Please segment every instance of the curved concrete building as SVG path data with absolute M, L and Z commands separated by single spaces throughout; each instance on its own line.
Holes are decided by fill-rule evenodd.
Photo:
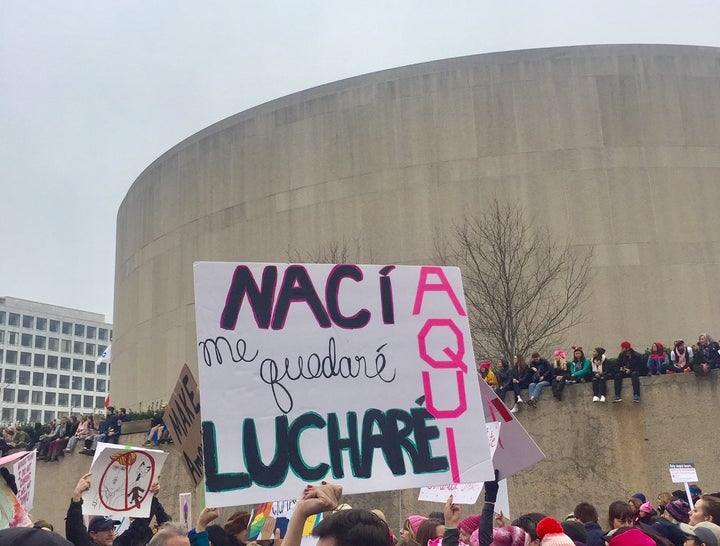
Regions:
M 621 340 L 630 339 L 640 350 L 657 339 L 668 342 L 678 337 L 694 340 L 700 331 L 720 332 L 720 306 L 715 292 L 720 284 L 720 50 L 707 47 L 616 45 L 558 48 L 488 54 L 439 61 L 378 72 L 310 89 L 256 107 L 210 126 L 178 144 L 151 164 L 133 184 L 118 212 L 114 323 L 112 397 L 135 410 L 153 400 L 167 399 L 184 361 L 196 368 L 192 265 L 197 260 L 288 261 L 288 249 L 305 253 L 339 240 L 357 241 L 356 261 L 367 263 L 420 263 L 432 260 L 434 231 L 448 230 L 467 213 L 479 210 L 491 195 L 514 200 L 546 224 L 555 236 L 595 250 L 588 322 L 568 333 L 567 344 L 604 345 L 613 357 Z

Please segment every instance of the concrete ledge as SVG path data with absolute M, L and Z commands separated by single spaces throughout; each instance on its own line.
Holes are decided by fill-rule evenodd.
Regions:
M 139 420 L 123 422 L 121 428 L 121 434 L 125 435 L 127 434 L 146 433 L 150 430 L 151 426 L 151 419 L 142 419 L 144 420 Z

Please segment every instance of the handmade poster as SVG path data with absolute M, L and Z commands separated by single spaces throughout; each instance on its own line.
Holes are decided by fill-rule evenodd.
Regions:
M 90 470 L 92 474 L 89 479 L 91 483 L 90 489 L 83 492 L 83 515 L 105 515 L 127 517 L 149 517 L 152 499 L 151 485 L 156 482 L 168 454 L 162 451 L 103 443 L 99 443 Z
M 181 451 L 185 467 L 194 483 L 195 488 L 203 478 L 203 461 L 201 441 L 200 414 L 200 393 L 194 377 L 186 363 L 182 369 L 178 380 L 164 413 L 163 419 L 177 448 Z
M 496 448 L 493 454 L 493 463 L 499 474 L 499 479 L 504 479 L 544 459 L 544 454 L 521 424 L 510 412 L 507 407 L 497 396 L 491 387 L 484 380 L 479 379 L 480 390 L 485 408 L 485 418 L 488 423 L 500 423 L 500 430 Z
M 486 481 L 494 476 L 487 438 L 475 432 L 484 419 L 482 402 L 475 380 L 475 363 L 459 269 L 430 266 L 284 264 L 198 262 L 194 265 L 199 377 L 202 403 L 202 430 L 207 505 L 228 506 L 299 497 L 305 485 L 325 480 L 340 483 L 347 494 L 441 484 Z
M 669 468 L 672 483 L 682 483 L 697 482 L 698 480 L 696 469 L 693 463 L 670 463 Z
M 248 538 L 253 541 L 264 540 L 273 539 L 275 530 L 279 529 L 281 539 L 285 536 L 290 518 L 298 501 L 293 500 L 259 504 L 256 509 L 250 524 Z M 306 519 L 303 529 L 302 537 L 308 537 L 311 535 L 313 529 L 322 519 L 322 512 Z
M 22 458 L 13 465 L 13 472 L 18 490 L 16 496 L 21 505 L 29 512 L 32 510 L 34 501 L 35 479 L 36 460 L 35 451 L 25 452 L 26 456 Z
M 193 528 L 194 526 L 192 522 L 192 495 L 191 491 L 186 493 L 180 493 L 179 496 L 180 521 L 188 530 Z
M 424 487 L 420 489 L 418 500 L 443 503 L 446 501 L 449 495 L 453 495 L 453 502 L 457 504 L 467 504 L 471 505 L 476 503 L 483 488 L 483 482 L 478 483 L 460 484 L 449 484 L 430 486 Z M 499 437 L 500 423 L 496 422 L 486 423 L 486 431 L 491 454 L 494 454 L 497 447 Z
M 0 479 L 0 529 L 11 527 L 29 527 L 33 524 L 27 512 L 23 507 L 7 484 L 4 479 Z

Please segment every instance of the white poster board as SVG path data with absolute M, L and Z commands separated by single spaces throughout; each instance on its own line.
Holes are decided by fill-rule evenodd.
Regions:
M 684 483 L 697 482 L 698 480 L 696 469 L 693 463 L 670 463 L 669 468 L 672 483 Z
M 482 402 L 475 382 L 475 365 L 459 270 L 455 268 L 406 266 L 233 263 L 201 262 L 194 265 L 199 374 L 207 505 L 227 506 L 298 497 L 306 483 L 324 480 L 341 483 L 347 494 L 449 483 L 479 482 L 494 477 L 487 437 L 478 433 L 478 424 L 484 422 Z
M 192 523 L 192 492 L 179 493 L 180 521 L 188 530 L 193 528 L 194 526 Z
M 162 451 L 103 443 L 98 443 L 90 471 L 91 488 L 82 493 L 84 515 L 100 515 L 143 518 L 149 517 L 152 499 L 150 489 L 152 484 L 157 481 L 168 454 Z
M 25 508 L 26 511 L 31 512 L 33 507 L 34 497 L 36 460 L 35 451 L 31 451 L 24 457 L 18 461 L 13 466 L 13 472 L 18 490 L 16 496 L 21 505 Z

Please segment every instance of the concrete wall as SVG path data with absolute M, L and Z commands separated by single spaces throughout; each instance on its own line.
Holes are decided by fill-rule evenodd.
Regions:
M 638 405 L 628 400 L 631 389 L 628 379 L 623 383 L 625 401 L 619 404 L 591 402 L 592 393 L 590 384 L 567 386 L 564 402 L 556 402 L 547 390 L 543 391 L 537 408 L 525 408 L 517 416 L 544 452 L 546 459 L 512 478 L 509 484 L 512 517 L 532 511 L 540 511 L 556 517 L 565 517 L 579 501 L 588 500 L 596 505 L 601 516 L 601 524 L 606 528 L 607 508 L 612 501 L 629 498 L 633 493 L 642 492 L 653 502 L 658 492 L 682 488 L 681 484 L 671 484 L 668 464 L 674 462 L 695 462 L 701 486 L 706 493 L 720 491 L 720 470 L 717 463 L 717 439 L 720 435 L 720 422 L 712 413 L 718 401 L 720 379 L 716 373 L 713 377 L 700 379 L 693 375 L 648 377 L 641 380 L 642 401 Z M 38 462 L 34 517 L 48 520 L 62 528 L 64 515 L 76 481 L 89 469 L 90 457 L 77 454 L 63 457 L 58 463 Z M 417 501 L 418 489 L 346 496 L 345 501 L 357 508 L 381 508 L 393 529 L 399 529 L 404 517 L 413 513 L 425 514 L 442 509 L 440 505 Z M 169 458 L 161 475 L 161 502 L 176 518 L 178 513 L 178 493 L 191 490 L 190 483 L 175 446 L 169 446 Z M 130 445 L 141 445 L 144 434 L 124 437 Z M 202 501 L 194 494 L 193 507 L 195 514 Z M 480 505 L 464 508 L 467 514 L 480 510 Z M 224 519 L 233 512 L 233 507 L 223 510 Z
M 358 244 L 357 262 L 416 264 L 432 260 L 435 229 L 448 230 L 466 214 L 479 210 L 490 196 L 513 200 L 548 226 L 554 236 L 595 252 L 587 322 L 567 333 L 566 344 L 614 348 L 626 337 L 641 349 L 656 340 L 691 339 L 720 323 L 720 307 L 712 293 L 720 283 L 720 193 L 720 48 L 620 45 L 573 47 L 489 54 L 444 60 L 365 75 L 311 89 L 264 104 L 210 126 L 172 148 L 148 167 L 132 185 L 118 212 L 114 323 L 112 398 L 133 409 L 154 400 L 167 399 L 183 362 L 197 369 L 191 263 L 198 260 L 287 261 L 289 248 L 303 253 L 342 239 Z

